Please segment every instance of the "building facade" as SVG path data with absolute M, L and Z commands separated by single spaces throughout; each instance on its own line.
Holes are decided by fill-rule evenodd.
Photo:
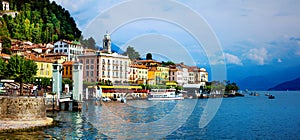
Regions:
M 9 11 L 10 10 L 9 7 L 9 2 L 7 1 L 2 1 L 2 7 L 3 5 L 2 10 L 5 11 Z
M 64 62 L 63 65 L 62 78 L 67 78 L 72 80 L 72 67 L 74 62 L 72 61 L 66 61 L 68 62 Z
M 82 55 L 83 53 L 83 48 L 80 44 L 79 42 L 75 42 L 75 41 L 72 42 L 64 40 L 61 40 L 54 43 L 54 53 L 60 53 L 67 54 L 68 56 L 68 60 L 66 61 L 76 61 L 76 59 L 78 55 Z
M 111 40 L 109 34 L 105 34 L 103 40 L 103 48 L 106 48 L 102 51 L 90 52 L 84 52 L 84 54 L 78 56 L 79 61 L 83 64 L 83 80 L 87 82 L 100 82 L 109 81 L 113 83 L 114 84 L 119 84 L 128 83 L 130 70 L 129 68 L 130 64 L 130 60 L 128 56 L 121 55 L 116 53 L 111 53 Z

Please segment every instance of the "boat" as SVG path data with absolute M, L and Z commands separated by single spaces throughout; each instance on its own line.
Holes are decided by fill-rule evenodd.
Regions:
M 102 97 L 102 101 L 105 102 L 110 102 L 112 100 L 110 98 L 106 97 Z
M 121 103 L 126 103 L 126 98 L 124 97 L 121 98 Z
M 270 96 L 269 94 L 268 99 L 275 99 L 275 96 L 271 95 Z
M 181 93 L 177 93 L 177 90 L 175 89 L 152 89 L 149 94 L 148 99 L 149 100 L 180 100 L 184 99 L 184 98 Z

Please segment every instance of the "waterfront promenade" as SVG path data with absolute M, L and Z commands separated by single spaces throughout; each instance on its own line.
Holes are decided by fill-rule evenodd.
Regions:
M 46 119 L 42 120 L 38 120 L 22 121 L 1 121 L 0 119 L 0 132 L 7 132 L 29 130 L 33 130 L 42 127 L 50 126 L 53 125 L 53 119 L 47 117 Z

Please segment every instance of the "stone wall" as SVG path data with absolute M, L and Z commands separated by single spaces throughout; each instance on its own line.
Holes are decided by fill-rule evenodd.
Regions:
M 7 121 L 12 120 L 21 120 L 25 121 L 32 120 L 39 120 L 46 119 L 46 112 L 45 99 L 43 98 L 21 97 L 14 97 L 4 96 L 0 96 L 0 120 L 4 121 L 7 120 Z

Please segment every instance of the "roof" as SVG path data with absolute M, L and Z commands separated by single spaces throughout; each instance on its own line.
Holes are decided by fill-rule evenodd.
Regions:
M 64 65 L 73 65 L 75 63 L 72 61 L 67 61 L 62 64 Z
M 148 68 L 144 65 L 139 65 L 131 64 L 130 67 L 138 68 L 142 69 L 146 69 Z
M 25 59 L 32 60 L 38 62 L 44 62 L 49 63 L 53 63 L 53 60 L 41 57 L 37 56 L 33 54 L 25 54 L 23 55 L 27 58 Z
M 2 53 L 0 55 L 1 58 L 6 59 L 10 59 L 10 55 Z

